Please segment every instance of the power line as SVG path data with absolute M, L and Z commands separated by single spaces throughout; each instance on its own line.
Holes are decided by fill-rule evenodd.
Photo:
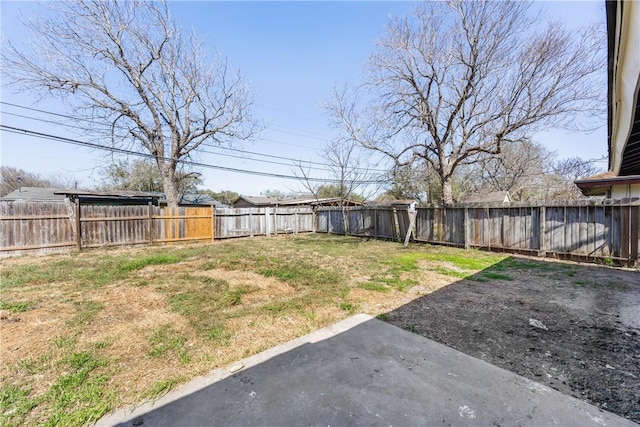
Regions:
M 256 161 L 263 163 L 278 165 L 290 166 L 291 167 L 296 166 L 294 164 L 268 160 L 254 159 L 232 154 L 225 154 L 207 150 L 202 149 L 198 149 L 199 152 L 227 157 L 241 159 L 243 160 Z M 312 170 L 316 170 L 326 172 L 331 172 L 328 169 L 309 166 L 308 169 Z
M 28 110 L 42 113 L 70 119 L 78 121 L 83 121 L 95 124 L 104 125 L 104 123 L 93 121 L 85 118 L 81 118 L 68 115 L 35 108 L 11 103 L 4 101 L 0 101 L 0 104 L 2 104 L 14 107 Z M 8 114 L 10 113 L 4 112 L 2 112 Z
M 271 164 L 289 166 L 300 166 L 309 164 L 310 165 L 305 167 L 310 170 L 315 170 L 329 172 L 332 165 L 318 162 L 311 161 L 297 160 L 290 158 L 237 149 L 210 144 L 202 143 L 202 145 L 208 147 L 234 151 L 240 153 L 249 154 L 284 160 L 287 160 L 291 163 L 285 163 L 276 161 L 272 161 L 260 159 L 255 159 L 236 155 L 220 153 L 203 149 L 199 149 L 200 152 L 245 160 L 248 160 Z M 69 127 L 77 129 L 86 130 L 86 128 L 62 123 L 50 120 L 8 112 L 4 112 L 4 114 L 27 119 Z M 312 164 L 327 166 L 323 168 L 310 166 Z M 359 170 L 369 170 L 362 168 L 353 168 Z M 381 170 L 377 172 L 387 172 Z
M 309 165 L 307 169 L 319 171 L 330 172 L 332 171 L 326 167 L 331 168 L 336 166 L 327 163 L 317 162 L 309 160 L 307 161 L 246 150 L 210 144 L 204 142 L 203 146 L 246 154 L 287 161 L 291 162 L 291 164 L 273 161 L 243 157 L 235 155 L 219 153 L 205 150 L 199 150 L 205 153 L 276 165 L 293 166 Z M 82 118 L 72 116 L 12 103 L 0 100 L 0 104 L 74 120 L 104 126 L 104 123 Z M 36 117 L 29 116 L 3 111 L 3 114 L 44 122 L 77 129 L 86 130 L 86 128 Z M 551 173 L 542 171 L 535 173 L 529 173 L 522 176 L 523 179 L 543 176 L 549 176 L 555 173 L 563 173 L 554 167 Z M 361 168 L 353 167 L 352 170 L 362 171 L 380 174 L 388 174 L 388 170 Z M 603 157 L 582 160 L 584 164 L 592 164 L 607 161 L 607 157 Z M 263 138 L 264 141 L 268 141 L 280 144 L 296 146 L 296 145 Z M 265 174 L 265 172 L 247 170 L 247 173 Z M 290 177 L 286 179 L 296 179 L 300 180 L 301 178 L 288 175 L 282 175 Z M 226 168 L 222 166 L 209 165 L 203 167 Z M 136 154 L 152 158 L 152 156 L 142 153 Z M 312 178 L 308 181 L 320 182 L 319 179 Z M 20 131 L 37 133 L 38 132 L 21 129 Z M 188 165 L 190 161 L 184 160 L 178 160 Z M 325 168 L 314 167 L 310 165 L 324 166 Z M 242 169 L 227 168 L 227 169 L 242 171 Z M 380 183 L 382 181 L 361 181 L 364 182 L 376 182 Z M 422 179 L 414 178 L 415 181 L 422 181 Z M 111 147 L 101 146 L 105 149 L 110 149 Z M 341 182 L 338 180 L 329 180 L 332 182 Z M 63 138 L 61 137 L 50 136 L 56 138 Z M 196 164 L 196 162 L 191 162 L 191 164 Z M 8 128 L 8 126 L 2 126 Z
M 214 148 L 270 158 L 289 161 L 292 164 L 287 164 L 280 162 L 275 162 L 258 159 L 254 159 L 209 151 L 201 150 L 210 154 L 215 154 L 227 157 L 256 161 L 265 163 L 289 166 L 312 165 L 324 166 L 324 168 L 320 168 L 308 166 L 308 169 L 330 172 L 330 169 L 336 165 L 308 160 L 297 159 L 251 151 L 238 149 L 211 144 L 203 143 L 202 145 Z M 56 121 L 4 111 L 3 114 L 9 115 L 45 123 L 49 123 L 76 129 L 87 130 L 86 128 Z M 0 101 L 0 103 L 7 105 L 25 109 L 43 113 L 95 124 L 104 125 L 104 123 L 97 122 L 67 115 L 50 112 L 43 110 Z M 387 173 L 387 171 L 356 167 L 351 169 L 367 172 Z M 268 139 L 263 139 L 267 141 L 278 142 Z M 120 130 L 124 128 L 119 126 Z
M 210 154 L 218 155 L 226 157 L 235 158 L 246 160 L 251 160 L 271 164 L 290 166 L 296 166 L 295 164 L 287 163 L 243 157 L 238 155 L 226 154 L 200 149 L 199 151 Z M 8 112 L 3 112 L 5 114 L 21 118 L 24 118 L 41 122 L 55 124 L 78 129 L 87 129 L 77 126 L 69 125 L 54 121 Z M 294 159 L 284 158 L 286 157 L 275 156 L 252 152 L 213 145 L 202 143 L 202 145 L 214 148 L 226 149 L 243 153 L 258 155 L 286 160 L 295 161 Z M 329 169 L 309 166 L 308 169 L 323 171 L 327 172 Z M 303 163 L 310 163 L 329 166 L 331 165 L 308 161 Z
M 242 153 L 255 155 L 278 159 L 287 160 L 294 162 L 302 162 L 306 164 L 315 164 L 325 166 L 331 166 L 331 165 L 319 162 L 298 160 L 290 158 L 243 150 L 211 144 L 202 143 L 203 146 L 207 146 L 212 148 L 216 148 L 238 152 Z M 86 130 L 86 128 L 82 127 L 45 119 L 5 111 L 3 114 L 45 123 L 49 123 L 76 129 Z M 210 151 L 201 150 L 210 154 L 216 154 L 228 157 L 237 158 L 248 160 L 253 160 L 268 163 L 292 166 L 296 166 L 291 164 L 287 164 L 280 162 L 272 162 L 258 159 L 254 159 L 226 154 L 218 153 Z M 327 171 L 327 169 L 315 168 L 311 168 L 313 169 Z
M 2 104 L 13 107 L 56 116 L 77 121 L 82 121 L 103 126 L 105 125 L 104 123 L 95 121 L 88 119 L 49 111 L 8 102 L 4 101 L 0 101 L 0 104 Z M 274 131 L 318 140 L 325 141 L 325 139 L 318 136 L 305 135 L 292 132 L 273 129 Z M 267 140 L 277 144 L 292 146 L 302 148 L 311 148 L 306 146 L 274 140 Z M 277 125 L 275 126 L 286 127 L 283 125 Z
M 65 127 L 77 129 L 86 130 L 86 127 L 76 126 L 51 120 L 29 116 L 24 115 L 10 112 L 3 111 L 2 114 L 4 114 L 16 117 L 23 118 L 30 120 L 38 121 L 40 122 L 54 124 Z
M 27 129 L 19 128 L 0 124 L 0 129 L 15 134 L 22 134 L 44 139 L 102 150 L 109 151 L 115 153 L 136 156 L 151 159 L 156 159 L 153 155 L 134 151 L 116 147 L 111 147 L 95 143 L 84 141 L 48 134 Z M 204 163 L 181 159 L 174 159 L 162 157 L 163 160 L 168 161 L 173 160 L 179 163 L 192 166 L 220 170 L 237 173 L 301 181 L 303 178 L 292 175 L 288 175 L 257 171 L 234 168 Z M 340 183 L 340 180 L 324 178 L 316 178 L 310 177 L 305 179 L 306 181 L 322 183 Z M 364 184 L 379 184 L 385 182 L 381 180 L 364 180 L 353 183 Z

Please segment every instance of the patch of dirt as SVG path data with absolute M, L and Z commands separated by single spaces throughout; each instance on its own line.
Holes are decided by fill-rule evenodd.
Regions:
M 462 272 L 466 271 L 461 268 L 450 262 L 442 261 L 436 261 L 418 260 L 418 267 L 422 269 L 427 269 L 431 270 L 435 267 L 439 267 L 448 270 L 458 272 Z
M 73 317 L 75 310 L 71 307 L 53 307 L 42 303 L 38 308 L 20 313 L 12 313 L 8 311 L 0 311 L 3 318 L 1 328 L 1 343 L 0 351 L 3 364 L 13 364 L 30 358 L 36 359 L 42 354 L 46 353 L 52 345 L 52 341 L 60 335 L 60 331 L 65 329 L 65 323 Z
M 267 277 L 248 271 L 213 269 L 215 270 L 200 271 L 195 274 L 197 275 L 225 281 L 229 284 L 229 289 L 249 289 L 248 293 L 242 296 L 242 303 L 243 307 L 255 305 L 260 305 L 276 298 L 286 297 L 290 297 L 296 294 L 295 288 L 288 284 L 271 277 Z
M 634 421 L 640 423 L 640 272 L 591 266 L 578 266 L 539 262 L 537 269 L 504 271 L 515 280 L 494 280 L 489 282 L 462 280 L 419 298 L 388 313 L 388 322 L 413 331 L 458 350 Z

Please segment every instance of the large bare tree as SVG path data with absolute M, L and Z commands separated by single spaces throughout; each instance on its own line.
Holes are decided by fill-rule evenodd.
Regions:
M 46 95 L 57 95 L 68 101 L 77 115 L 105 125 L 113 145 L 143 152 L 153 159 L 159 169 L 169 206 L 178 206 L 177 171 L 180 162 L 192 156 L 204 142 L 225 143 L 250 137 L 256 128 L 249 115 L 252 98 L 239 73 L 228 70 L 226 60 L 219 56 L 211 57 L 204 48 L 201 40 L 192 33 L 185 34 L 170 14 L 166 2 L 132 1 L 78 0 L 80 1 L 50 3 L 47 16 L 26 23 L 31 39 L 30 46 L 20 46 L 10 41 L 3 41 L 3 73 L 22 89 L 31 89 Z M 94 134 L 102 129 L 91 129 Z
M 351 91 L 337 92 L 330 103 L 330 111 L 349 137 L 366 147 L 384 154 L 398 166 L 427 162 L 438 174 L 445 204 L 453 202 L 452 181 L 457 168 L 476 162 L 481 156 L 498 154 L 504 145 L 530 136 L 542 128 L 554 127 L 575 128 L 582 124 L 574 120 L 577 115 L 601 113 L 603 109 L 605 69 L 603 32 L 589 28 L 579 32 L 569 31 L 558 23 L 541 24 L 530 11 L 530 3 L 515 1 L 454 1 L 428 2 L 419 5 L 411 16 L 391 20 L 369 63 L 370 72 L 365 84 Z

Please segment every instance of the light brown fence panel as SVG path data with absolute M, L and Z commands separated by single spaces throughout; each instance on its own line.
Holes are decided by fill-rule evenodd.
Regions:
M 166 243 L 178 243 L 188 241 L 206 240 L 210 241 L 214 238 L 213 220 L 214 211 L 210 206 L 204 207 L 185 207 L 171 208 L 167 207 L 159 209 L 157 214 L 154 215 L 154 226 L 160 230 L 154 234 L 154 241 Z
M 70 215 L 70 205 L 64 202 L 33 202 L 11 201 L 0 201 L 0 253 L 4 255 L 14 255 L 26 252 L 46 253 L 67 250 L 75 245 L 75 236 Z
M 214 237 L 213 222 L 214 208 L 207 206 L 200 207 L 185 207 L 184 210 L 185 234 L 183 239 L 188 240 L 204 240 L 211 241 Z

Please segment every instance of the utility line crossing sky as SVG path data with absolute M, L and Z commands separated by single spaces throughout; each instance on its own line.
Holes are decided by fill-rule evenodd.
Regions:
M 333 88 L 363 82 L 367 58 L 374 52 L 376 40 L 383 36 L 389 17 L 407 15 L 415 6 L 416 2 L 305 2 L 198 2 L 169 2 L 170 10 L 186 30 L 193 30 L 202 37 L 211 53 L 219 52 L 226 57 L 231 68 L 238 68 L 254 90 L 254 117 L 265 123 L 265 129 L 252 140 L 230 147 L 205 146 L 193 161 L 210 167 L 196 168 L 204 177 L 204 187 L 215 191 L 228 190 L 254 196 L 265 190 L 298 191 L 304 188 L 295 180 L 285 178 L 298 173 L 296 162 L 304 162 L 310 175 L 320 180 L 331 179 L 326 163 L 318 154 L 335 133 L 322 106 Z M 63 105 L 34 93 L 15 93 L 3 78 L 0 99 L 0 123 L 4 126 L 0 134 L 0 161 L 2 165 L 14 166 L 44 176 L 61 176 L 78 181 L 80 187 L 94 187 L 102 178 L 101 172 L 108 163 L 122 155 L 89 148 L 88 144 L 104 144 L 100 140 L 78 137 Z M 588 134 L 551 131 L 538 134 L 535 139 L 558 153 L 560 157 L 580 156 L 585 159 L 599 159 L 607 154 L 605 117 L 597 131 Z M 534 5 L 551 19 L 558 20 L 572 27 L 600 21 L 603 32 L 605 19 L 604 2 L 539 2 Z M 12 40 L 24 39 L 24 32 L 19 21 L 43 12 L 38 3 L 1 1 L 0 8 L 3 35 Z M 606 70 L 603 70 L 603 84 L 606 84 Z M 606 169 L 606 161 L 596 164 Z

